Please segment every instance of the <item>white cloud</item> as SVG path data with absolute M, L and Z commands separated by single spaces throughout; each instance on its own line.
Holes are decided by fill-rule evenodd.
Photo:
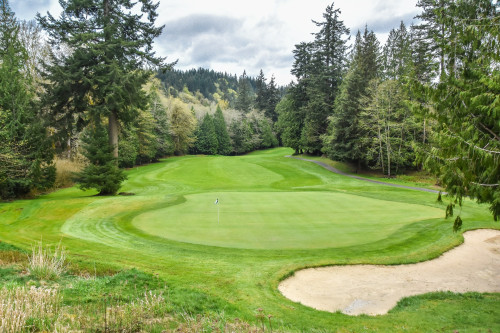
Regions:
M 325 8 L 333 2 L 314 0 L 261 0 L 245 1 L 223 0 L 160 0 L 157 23 L 166 26 L 163 34 L 156 42 L 155 48 L 158 55 L 167 56 L 169 61 L 180 59 L 176 68 L 183 69 L 203 67 L 239 75 L 246 69 L 248 75 L 257 76 L 261 68 L 268 79 L 274 73 L 279 84 L 288 84 L 292 78 L 290 71 L 293 61 L 294 44 L 312 40 L 312 33 L 318 30 L 311 20 L 321 21 Z M 414 6 L 418 0 L 335 0 L 334 6 L 341 9 L 340 18 L 354 35 L 358 29 L 363 30 L 366 23 L 369 30 L 375 30 L 382 45 L 390 29 L 396 28 L 403 19 L 408 26 L 412 19 L 420 10 Z M 58 0 L 14 0 L 11 5 L 21 19 L 32 19 L 38 10 L 44 15 L 48 9 L 55 17 L 60 12 Z

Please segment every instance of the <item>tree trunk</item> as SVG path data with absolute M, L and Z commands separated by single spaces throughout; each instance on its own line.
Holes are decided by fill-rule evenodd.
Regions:
M 378 131 L 379 149 L 379 160 L 381 164 L 382 169 L 382 173 L 385 174 L 384 162 L 383 149 L 383 140 L 381 132 L 380 124 L 380 120 L 378 119 L 377 118 L 378 126 Z
M 424 118 L 423 127 L 423 144 L 425 144 L 426 140 L 426 118 Z
M 113 156 L 118 159 L 118 121 L 116 111 L 111 111 L 108 119 L 109 139 L 109 143 L 112 149 Z

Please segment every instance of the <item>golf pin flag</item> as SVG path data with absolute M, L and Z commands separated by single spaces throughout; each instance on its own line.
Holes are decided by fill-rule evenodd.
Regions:
M 214 203 L 216 206 L 219 202 L 218 197 Z

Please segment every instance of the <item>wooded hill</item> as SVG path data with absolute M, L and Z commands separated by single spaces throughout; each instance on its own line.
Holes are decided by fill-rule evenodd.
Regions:
M 186 87 L 191 92 L 199 92 L 207 99 L 211 101 L 217 101 L 222 98 L 234 102 L 236 93 L 238 89 L 238 76 L 235 74 L 224 73 L 202 68 L 187 70 L 179 70 L 175 69 L 164 72 L 158 72 L 157 76 L 165 86 L 167 93 L 174 97 Z M 256 80 L 251 77 L 246 77 L 251 89 L 252 93 L 255 94 L 256 86 Z

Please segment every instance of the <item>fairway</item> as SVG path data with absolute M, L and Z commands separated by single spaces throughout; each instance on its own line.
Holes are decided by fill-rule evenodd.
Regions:
M 231 193 L 226 192 L 219 195 L 212 193 L 185 195 L 186 201 L 177 205 L 140 214 L 132 220 L 134 226 L 148 233 L 176 241 L 215 246 L 256 249 L 313 249 L 348 246 L 377 241 L 386 237 L 406 224 L 422 220 L 442 217 L 442 210 L 426 206 L 385 201 L 341 193 L 321 192 L 241 192 Z M 214 205 L 214 199 L 219 197 L 219 205 Z
M 162 280 L 181 310 L 191 303 L 193 313 L 225 313 L 228 317 L 254 321 L 257 309 L 262 309 L 289 332 L 334 331 L 343 328 L 356 332 L 367 331 L 393 332 L 404 326 L 411 332 L 436 331 L 443 327 L 442 321 L 431 319 L 437 311 L 442 313 L 443 322 L 456 322 L 455 308 L 472 317 L 478 310 L 482 316 L 497 318 L 498 296 L 489 296 L 483 299 L 441 296 L 434 300 L 405 303 L 396 311 L 374 318 L 350 317 L 343 314 L 321 312 L 286 299 L 277 289 L 281 280 L 306 267 L 358 264 L 375 264 L 392 265 L 424 261 L 438 256 L 462 242 L 461 233 L 452 232 L 452 220 L 444 218 L 446 205 L 436 201 L 436 194 L 368 182 L 333 173 L 314 163 L 284 157 L 294 152 L 286 147 L 256 152 L 242 156 L 188 156 L 167 158 L 160 162 L 128 170 L 128 178 L 120 190 L 135 195 L 103 197 L 91 191 L 84 192 L 75 187 L 60 190 L 32 200 L 21 200 L 0 204 L 0 240 L 29 251 L 32 245 L 41 239 L 48 245 L 62 244 L 67 250 L 70 261 L 92 276 L 96 269 L 120 271 L 132 268 L 155 275 Z M 500 227 L 493 221 L 487 207 L 465 200 L 463 207 L 457 207 L 464 221 L 463 230 Z M 469 318 L 466 327 L 484 330 L 495 327 L 482 325 L 476 318 Z M 461 311 L 468 304 L 475 307 L 474 311 Z

